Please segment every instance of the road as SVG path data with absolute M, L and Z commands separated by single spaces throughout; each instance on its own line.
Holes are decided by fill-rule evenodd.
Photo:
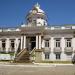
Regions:
M 42 65 L 25 65 L 27 64 L 21 65 L 10 65 L 0 64 L 0 75 L 75 75 L 75 65 L 44 65 L 46 66 Z

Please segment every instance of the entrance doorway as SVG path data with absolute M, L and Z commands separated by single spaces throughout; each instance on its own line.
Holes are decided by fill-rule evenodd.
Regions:
M 27 37 L 27 49 L 30 51 L 34 49 L 35 46 L 36 48 L 36 37 Z
M 35 37 L 31 37 L 31 41 L 30 39 L 31 43 L 31 50 L 35 48 L 34 47 L 36 46 L 36 38 Z
M 35 45 L 36 47 L 36 42 L 33 42 L 32 40 L 31 45 L 31 50 L 34 49 Z

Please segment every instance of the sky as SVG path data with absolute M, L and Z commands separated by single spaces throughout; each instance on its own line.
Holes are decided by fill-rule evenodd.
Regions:
M 0 27 L 13 27 L 20 26 L 21 24 L 26 22 L 26 16 L 27 14 L 37 2 L 40 4 L 42 10 L 44 10 L 47 16 L 48 25 L 58 25 L 71 24 L 75 24 L 75 0 L 0 0 Z

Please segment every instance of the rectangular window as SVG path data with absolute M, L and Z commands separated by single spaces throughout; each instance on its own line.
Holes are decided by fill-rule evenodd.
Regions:
M 11 49 L 13 50 L 15 47 L 14 40 L 11 40 Z
M 46 52 L 48 53 L 45 53 L 45 59 L 49 59 L 50 57 L 50 53 Z
M 66 39 L 66 47 L 71 47 L 71 39 Z
M 49 47 L 49 40 L 45 40 L 45 47 Z
M 55 47 L 60 47 L 60 39 L 56 39 L 55 42 Z
M 6 41 L 4 40 L 2 40 L 2 47 L 4 51 L 6 47 Z
M 56 55 L 56 59 L 60 59 L 60 53 L 59 53 L 57 54 Z

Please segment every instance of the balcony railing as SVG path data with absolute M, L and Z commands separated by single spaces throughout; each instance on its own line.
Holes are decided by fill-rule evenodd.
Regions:
M 51 48 L 47 47 L 45 47 L 44 50 L 44 52 L 51 52 Z
M 54 53 L 61 53 L 62 51 L 61 47 L 55 47 L 54 49 Z
M 0 48 L 0 53 L 6 53 L 6 48 Z
M 0 53 L 14 53 L 15 52 L 15 48 L 8 48 L 8 52 L 6 49 L 7 48 L 0 48 Z
M 15 48 L 9 48 L 8 51 L 8 53 L 14 53 L 15 52 Z
M 6 53 L 6 51 L 4 50 L 0 50 L 0 53 Z
M 72 53 L 73 52 L 73 48 L 71 47 L 65 47 L 64 52 L 65 50 L 65 53 L 71 52 Z

